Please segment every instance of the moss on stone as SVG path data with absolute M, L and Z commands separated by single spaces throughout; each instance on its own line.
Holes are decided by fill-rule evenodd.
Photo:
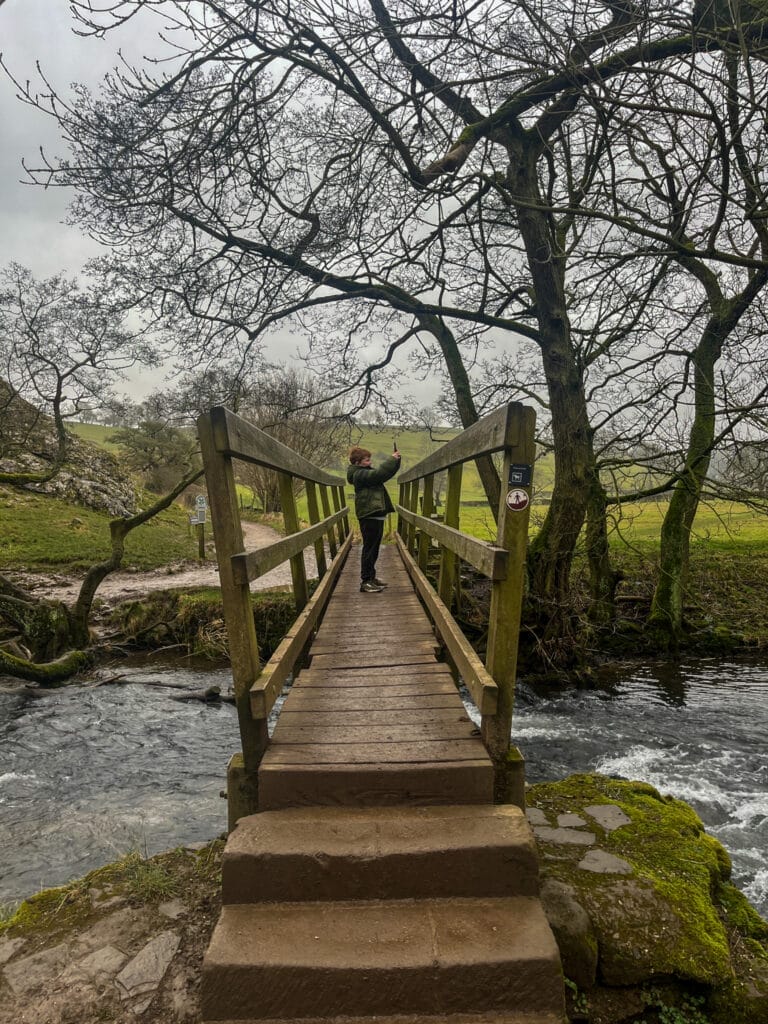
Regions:
M 94 890 L 107 892 L 111 896 L 123 897 L 133 904 L 150 903 L 161 897 L 167 898 L 174 892 L 184 890 L 185 880 L 191 874 L 201 881 L 207 880 L 217 884 L 220 880 L 220 862 L 225 840 L 219 838 L 196 850 L 177 848 L 146 859 L 133 850 L 117 861 L 96 869 L 66 885 L 43 890 L 24 900 L 10 917 L 0 923 L 0 935 L 25 936 L 42 935 L 48 943 L 52 936 L 76 928 L 95 914 L 91 896 Z
M 707 1013 L 716 1024 L 768 1024 L 768 926 L 730 882 L 731 860 L 721 843 L 707 834 L 696 812 L 684 802 L 661 794 L 650 785 L 586 774 L 530 787 L 526 794 L 527 804 L 546 812 L 553 824 L 557 815 L 577 812 L 587 819 L 586 807 L 602 804 L 617 805 L 630 822 L 607 832 L 593 819 L 587 825 L 596 837 L 596 846 L 629 863 L 632 875 L 595 874 L 577 867 L 584 849 L 540 842 L 544 874 L 571 884 L 594 925 L 600 950 L 599 977 L 610 986 L 643 986 L 666 978 L 679 985 L 704 985 L 708 994 Z
M 149 647 L 171 643 L 183 644 L 190 653 L 214 659 L 227 658 L 228 643 L 220 588 L 200 588 L 193 590 L 170 590 L 154 592 L 141 599 L 121 603 L 112 613 L 109 622 L 138 644 Z M 261 662 L 269 658 L 296 618 L 295 602 L 292 593 L 277 591 L 263 591 L 253 595 L 252 599 L 255 625 Z

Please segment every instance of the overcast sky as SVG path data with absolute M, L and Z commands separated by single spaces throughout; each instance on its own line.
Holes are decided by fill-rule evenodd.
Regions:
M 65 154 L 55 121 L 16 99 L 16 88 L 6 75 L 0 73 L 0 237 L 2 241 L 1 266 L 13 260 L 29 268 L 39 278 L 60 272 L 77 273 L 89 257 L 100 254 L 100 247 L 77 229 L 65 224 L 70 196 L 67 190 L 22 184 L 22 157 L 34 167 L 41 147 L 52 156 Z M 83 82 L 97 90 L 99 81 L 118 63 L 118 46 L 130 64 L 139 62 L 155 39 L 154 18 L 149 26 L 136 18 L 104 40 L 76 36 L 67 0 L 5 0 L 0 5 L 0 51 L 8 68 L 19 81 L 31 80 L 34 92 L 45 88 L 36 71 L 37 62 L 59 95 L 67 95 L 71 82 Z M 136 375 L 126 389 L 137 399 L 157 385 L 156 374 Z M 296 342 L 286 340 L 270 344 L 269 358 L 284 360 L 295 354 Z M 416 385 L 418 405 L 427 405 L 436 398 L 436 388 L 427 384 Z
M 99 247 L 79 231 L 64 224 L 69 197 L 67 191 L 20 184 L 23 177 L 22 156 L 34 165 L 40 146 L 53 155 L 65 152 L 53 120 L 16 99 L 16 89 L 6 76 L 0 78 L 0 233 L 2 237 L 2 263 L 14 260 L 30 268 L 36 276 L 48 276 L 60 271 L 77 272 L 89 257 L 98 253 Z M 35 69 L 38 61 L 50 82 L 65 95 L 73 81 L 83 81 L 94 86 L 115 63 L 116 39 L 102 40 L 79 37 L 71 31 L 74 24 L 66 0 L 5 0 L 0 9 L 0 50 L 9 69 L 21 81 L 29 79 L 35 87 L 42 86 Z M 121 31 L 120 45 L 134 57 L 142 53 L 137 24 Z

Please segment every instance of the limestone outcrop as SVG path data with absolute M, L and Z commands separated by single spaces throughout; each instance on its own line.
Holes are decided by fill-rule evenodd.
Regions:
M 67 430 L 67 449 L 64 464 L 51 479 L 42 483 L 27 483 L 26 488 L 118 517 L 129 516 L 139 511 L 136 490 L 128 474 L 123 471 L 114 455 L 86 441 Z M 44 476 L 56 459 L 58 441 L 53 420 L 10 391 L 7 384 L 0 380 L 0 473 L 23 473 Z

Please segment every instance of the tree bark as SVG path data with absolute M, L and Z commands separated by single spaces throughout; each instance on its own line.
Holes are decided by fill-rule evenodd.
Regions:
M 588 614 L 591 621 L 599 625 L 606 625 L 614 620 L 616 612 L 616 588 L 623 577 L 621 573 L 613 568 L 610 556 L 607 523 L 607 499 L 605 489 L 599 479 L 598 473 L 595 469 L 591 476 L 591 486 L 586 515 L 586 551 L 589 569 L 590 587 L 590 602 Z
M 542 527 L 529 548 L 529 596 L 533 603 L 541 641 L 549 648 L 548 657 L 556 661 L 570 660 L 569 639 L 573 632 L 573 609 L 570 578 L 573 559 L 596 474 L 585 392 L 572 342 L 564 285 L 564 257 L 557 247 L 555 226 L 538 189 L 537 162 L 539 144 L 521 131 L 508 140 L 509 167 L 508 180 L 511 198 L 517 213 L 535 295 L 541 353 L 549 400 L 555 461 L 555 476 L 550 505 Z
M 651 630 L 662 635 L 666 645 L 677 646 L 683 631 L 683 610 L 690 558 L 690 535 L 700 500 L 702 488 L 709 469 L 716 425 L 714 371 L 725 337 L 734 323 L 712 318 L 693 356 L 694 370 L 694 418 L 690 434 L 684 470 L 674 488 L 661 529 L 659 577 L 652 600 L 648 623 Z
M 472 393 L 471 383 L 454 335 L 441 319 L 433 316 L 424 316 L 419 318 L 421 325 L 432 334 L 438 342 L 453 389 L 460 421 L 464 429 L 477 422 L 479 418 Z M 490 455 L 474 460 L 487 499 L 495 520 L 497 519 L 501 490 L 500 478 Z

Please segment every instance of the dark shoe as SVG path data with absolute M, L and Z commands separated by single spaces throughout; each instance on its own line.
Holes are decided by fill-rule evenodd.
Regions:
M 383 591 L 383 587 L 376 584 L 375 581 L 370 580 L 362 583 L 360 587 L 360 591 L 364 593 L 378 593 Z
M 383 581 L 381 581 L 377 576 L 373 581 L 376 586 L 382 588 L 384 588 L 388 585 Z

